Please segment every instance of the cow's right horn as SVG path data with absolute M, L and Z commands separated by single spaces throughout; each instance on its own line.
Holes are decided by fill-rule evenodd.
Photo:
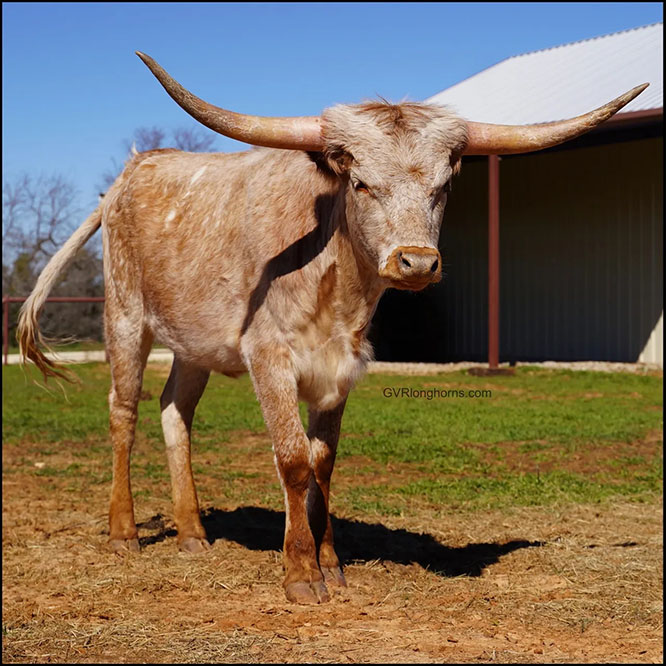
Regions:
M 544 149 L 572 139 L 592 129 L 609 118 L 643 91 L 649 84 L 645 83 L 640 85 L 602 106 L 585 114 L 569 119 L 548 123 L 529 125 L 500 125 L 476 122 L 468 122 L 468 143 L 464 154 L 473 155 L 481 155 L 523 153 Z
M 308 117 L 293 117 L 275 118 L 240 114 L 209 104 L 189 92 L 174 79 L 154 60 L 149 56 L 138 51 L 136 53 L 148 67 L 175 102 L 189 114 L 211 130 L 234 139 L 255 145 L 277 148 L 312 151 L 319 151 L 323 149 L 323 142 L 321 136 L 320 118 L 316 116 Z

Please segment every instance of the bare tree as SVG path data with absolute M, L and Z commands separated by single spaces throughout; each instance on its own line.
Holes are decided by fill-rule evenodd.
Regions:
M 35 178 L 23 175 L 11 180 L 5 180 L 3 184 L 3 224 L 2 287 L 3 295 L 27 296 L 34 286 L 38 275 L 48 260 L 79 225 L 81 212 L 77 202 L 78 193 L 72 184 L 59 175 Z M 54 305 L 50 303 L 45 309 L 42 319 L 47 336 L 58 337 L 101 338 L 101 304 Z M 54 291 L 54 295 L 67 296 L 102 296 L 103 290 L 102 259 L 93 247 L 82 249 Z M 18 305 L 13 304 L 10 310 L 11 331 L 15 323 Z M 10 332 L 10 343 L 15 340 Z
M 160 148 L 162 147 L 166 135 L 165 131 L 157 127 L 148 128 L 146 127 L 138 127 L 135 131 L 131 140 L 125 140 L 125 149 L 128 154 L 134 149 L 138 152 L 143 152 Z
M 76 206 L 77 192 L 73 185 L 58 175 L 34 179 L 25 174 L 12 181 L 5 180 L 3 184 L 3 265 L 12 263 L 20 253 L 25 255 L 27 261 L 38 269 L 70 235 L 76 227 L 76 220 L 81 210 Z
M 189 152 L 208 152 L 214 150 L 214 146 L 216 139 L 216 135 L 211 132 L 207 132 L 199 128 L 176 128 L 172 134 L 175 147 L 181 150 Z
M 134 150 L 139 153 L 151 150 L 170 147 L 189 152 L 207 152 L 215 149 L 216 134 L 198 127 L 186 128 L 177 128 L 171 132 L 171 141 L 166 141 L 166 132 L 159 127 L 140 127 L 135 130 L 131 139 L 124 141 L 125 154 L 130 157 Z M 105 192 L 115 180 L 122 169 L 116 160 L 112 157 L 113 167 L 102 175 L 100 186 L 100 193 Z

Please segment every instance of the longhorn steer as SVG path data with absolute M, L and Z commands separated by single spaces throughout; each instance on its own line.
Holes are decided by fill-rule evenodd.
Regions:
M 46 266 L 21 313 L 18 335 L 24 357 L 33 361 L 47 378 L 64 372 L 40 351 L 37 318 L 49 291 L 67 263 L 101 225 L 104 251 L 106 345 L 111 366 L 110 433 L 113 446 L 113 479 L 109 519 L 111 548 L 118 552 L 139 550 L 129 476 L 129 458 L 133 442 L 144 366 L 153 338 L 173 349 L 175 359 L 160 402 L 180 549 L 194 552 L 208 549 L 190 465 L 190 437 L 193 414 L 212 370 L 234 376 L 249 370 L 273 444 L 277 472 L 285 494 L 284 586 L 288 600 L 313 604 L 329 599 L 327 587 L 346 585 L 334 545 L 328 508 L 329 487 L 346 397 L 373 353 L 365 336 L 379 298 L 386 288 L 418 290 L 441 279 L 438 237 L 449 185 L 463 154 L 523 152 L 550 146 L 578 135 L 610 116 L 644 89 L 639 87 L 594 112 L 566 122 L 525 127 L 496 126 L 467 122 L 439 107 L 413 103 L 392 104 L 376 102 L 328 108 L 320 118 L 267 119 L 244 116 L 213 107 L 187 92 L 147 55 L 139 54 L 171 95 L 188 113 L 218 132 L 264 147 L 237 154 L 191 154 L 170 150 L 151 151 L 134 156 L 93 213 Z M 299 417 L 299 398 L 310 406 L 307 433 Z

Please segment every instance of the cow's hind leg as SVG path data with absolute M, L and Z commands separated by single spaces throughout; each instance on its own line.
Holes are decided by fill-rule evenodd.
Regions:
M 200 552 L 209 548 L 205 531 L 201 523 L 197 496 L 191 468 L 191 428 L 195 409 L 206 386 L 210 372 L 182 362 L 176 357 L 160 401 L 162 413 L 161 417 L 171 478 L 175 520 L 178 532 L 178 543 L 181 550 L 189 552 Z
M 333 543 L 333 534 L 329 511 L 329 498 L 330 480 L 333 470 L 340 431 L 340 426 L 345 404 L 345 401 L 330 411 L 320 411 L 310 410 L 308 433 L 310 440 L 312 460 L 314 474 L 311 478 L 308 494 L 308 516 L 318 549 L 318 561 L 326 583 L 331 586 L 346 587 L 346 582 Z
M 138 406 L 144 369 L 152 341 L 152 335 L 143 325 L 140 312 L 136 317 L 108 315 L 111 303 L 107 303 L 106 327 L 106 345 L 110 363 L 112 381 L 109 396 L 110 433 L 113 449 L 113 475 L 111 499 L 109 514 L 109 546 L 115 552 L 139 551 L 138 533 L 135 522 L 130 480 L 130 455 L 134 441 Z

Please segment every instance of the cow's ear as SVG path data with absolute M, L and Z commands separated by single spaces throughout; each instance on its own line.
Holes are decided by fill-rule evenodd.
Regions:
M 317 166 L 320 171 L 328 176 L 335 178 L 345 176 L 349 171 L 354 160 L 353 156 L 347 151 L 340 147 L 328 148 L 323 152 L 307 151 L 309 157 Z
M 462 154 L 460 153 L 456 154 L 452 153 L 450 159 L 450 165 L 452 169 L 452 176 L 456 175 L 461 171 L 461 166 Z
M 354 160 L 353 155 L 342 147 L 340 146 L 326 148 L 324 155 L 330 168 L 339 176 L 347 174 Z

